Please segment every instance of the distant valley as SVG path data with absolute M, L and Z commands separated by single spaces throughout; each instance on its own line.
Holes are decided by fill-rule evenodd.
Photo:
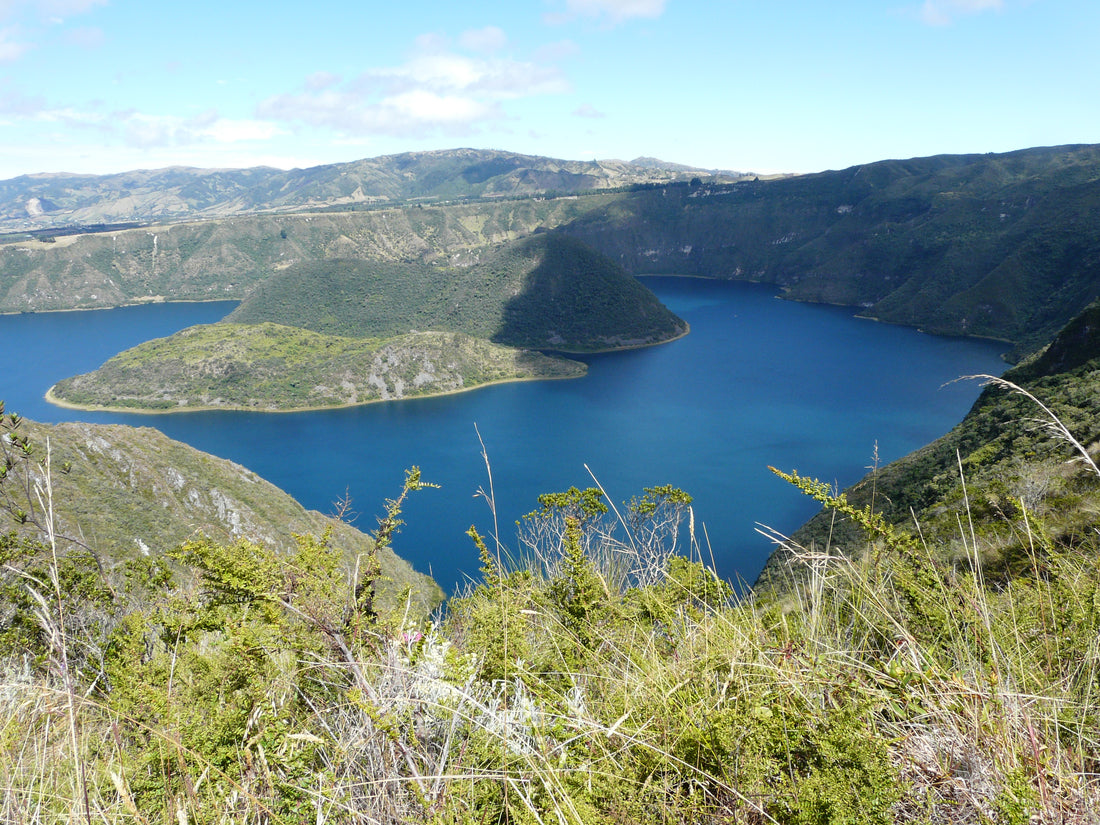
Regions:
M 0 231 L 30 231 L 81 226 L 205 219 L 246 214 L 367 207 L 477 199 L 496 200 L 615 189 L 639 185 L 688 181 L 700 175 L 714 182 L 730 182 L 755 175 L 721 170 L 704 170 L 642 157 L 632 161 L 569 161 L 497 151 L 462 149 L 445 151 L 416 152 L 287 171 L 266 167 L 243 169 L 200 169 L 183 167 L 134 171 L 111 175 L 39 174 L 0 181 Z

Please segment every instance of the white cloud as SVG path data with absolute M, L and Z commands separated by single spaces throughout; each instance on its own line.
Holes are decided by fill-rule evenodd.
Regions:
M 12 38 L 18 37 L 19 33 L 17 28 L 13 27 L 0 29 L 0 63 L 17 61 L 30 47 L 30 44 L 18 41 Z
M 245 141 L 267 141 L 285 132 L 275 124 L 270 122 L 247 119 L 227 119 L 219 118 L 201 131 L 201 135 L 221 143 L 233 143 Z
M 578 117 L 592 119 L 597 119 L 606 117 L 605 113 L 597 109 L 590 104 L 583 104 L 571 112 L 573 115 Z
M 247 141 L 266 141 L 284 132 L 274 123 L 256 120 L 220 118 L 214 111 L 208 111 L 188 119 L 169 116 L 155 116 L 136 113 L 126 120 L 124 126 L 126 140 L 130 145 L 145 146 L 180 146 L 206 142 L 221 143 L 237 143 Z
M 990 11 L 1000 11 L 1004 6 L 1003 0 L 925 0 L 920 10 L 920 18 L 929 25 L 946 25 L 951 23 L 956 17 Z
M 389 98 L 385 107 L 407 122 L 433 122 L 441 124 L 452 124 L 467 125 L 477 120 L 495 116 L 492 105 L 469 97 L 458 95 L 442 95 L 422 89 L 418 89 Z
M 666 0 L 565 0 L 567 13 L 546 16 L 547 21 L 556 23 L 565 22 L 576 17 L 603 18 L 613 25 L 634 18 L 656 18 L 663 14 Z
M 495 26 L 488 26 L 484 28 L 463 32 L 459 39 L 460 45 L 468 50 L 481 53 L 491 53 L 501 50 L 507 43 L 507 38 L 503 30 Z
M 277 124 L 258 120 L 221 118 L 215 110 L 208 110 L 189 118 L 150 114 L 132 110 L 104 113 L 66 108 L 17 113 L 30 114 L 36 121 L 63 124 L 67 129 L 82 130 L 93 130 L 119 140 L 126 145 L 137 148 L 182 147 L 199 144 L 229 144 L 253 141 L 266 141 L 284 133 Z M 6 100 L 0 100 L 0 110 L 10 110 Z
M 401 65 L 370 70 L 347 82 L 326 74 L 310 76 L 299 91 L 272 96 L 258 105 L 257 114 L 262 119 L 333 128 L 342 137 L 385 135 L 409 137 L 439 134 L 468 134 L 487 122 L 503 119 L 505 101 L 568 91 L 569 85 L 560 70 L 552 65 L 501 57 L 472 57 L 440 49 L 446 40 L 437 35 L 418 38 L 416 55 Z M 465 42 L 483 46 L 507 42 L 502 33 L 480 30 L 475 36 L 460 38 Z

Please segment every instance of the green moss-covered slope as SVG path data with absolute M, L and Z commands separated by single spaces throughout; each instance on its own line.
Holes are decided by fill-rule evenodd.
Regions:
M 293 266 L 271 277 L 246 298 L 227 320 L 239 323 L 273 322 L 331 334 L 381 337 L 428 329 L 462 332 L 506 345 L 577 351 L 589 351 L 656 343 L 682 334 L 687 328 L 648 290 L 606 257 L 574 239 L 545 232 L 486 251 L 471 263 L 455 266 L 356 260 L 311 261 Z
M 384 340 L 335 336 L 271 323 L 249 324 L 222 323 L 188 328 L 170 337 L 149 341 L 115 356 L 96 371 L 62 380 L 48 394 L 54 402 L 85 407 L 169 412 L 202 408 L 245 409 L 264 411 L 340 406 L 458 391 L 493 382 L 541 378 L 575 377 L 584 373 L 584 364 L 498 345 L 460 333 L 436 332 L 413 333 Z

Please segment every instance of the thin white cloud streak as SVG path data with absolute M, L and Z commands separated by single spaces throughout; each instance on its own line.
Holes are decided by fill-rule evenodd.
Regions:
M 544 16 L 545 21 L 552 24 L 559 24 L 568 22 L 579 17 L 593 18 L 605 20 L 612 26 L 634 18 L 644 18 L 653 19 L 661 16 L 665 8 L 666 0 L 565 0 L 567 12 L 563 13 L 552 13 Z
M 59 125 L 76 132 L 96 132 L 105 143 L 117 142 L 133 148 L 183 147 L 201 144 L 221 145 L 268 141 L 286 132 L 276 123 L 261 120 L 224 118 L 212 109 L 190 118 L 149 114 L 134 110 L 106 112 L 84 111 L 70 107 L 46 108 L 41 99 L 10 93 L 0 97 L 0 115 L 8 115 L 12 125 L 34 123 Z
M 942 26 L 950 24 L 955 19 L 960 16 L 977 14 L 989 11 L 1001 11 L 1004 5 L 1003 0 L 925 0 L 920 10 L 920 17 L 922 21 L 930 25 Z
M 227 144 L 249 141 L 267 141 L 282 133 L 282 129 L 274 123 L 254 120 L 220 118 L 215 112 L 205 112 L 195 117 L 186 119 L 170 116 L 149 115 L 135 112 L 125 117 L 121 122 L 122 136 L 128 145 L 138 147 L 186 146 L 203 143 Z

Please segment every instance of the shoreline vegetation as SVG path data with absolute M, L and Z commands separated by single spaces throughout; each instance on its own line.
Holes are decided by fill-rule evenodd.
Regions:
M 234 302 L 239 303 L 241 299 L 234 297 L 190 298 L 182 297 L 178 298 L 161 295 L 133 299 L 123 302 L 106 306 L 91 306 L 43 309 L 15 310 L 0 310 L 0 316 L 10 316 L 58 313 L 71 313 L 105 311 L 158 304 L 190 304 Z
M 397 398 L 375 398 L 352 403 L 295 407 L 265 408 L 228 405 L 208 405 L 184 406 L 168 409 L 158 409 L 135 407 L 88 405 L 69 402 L 59 398 L 53 392 L 55 385 L 50 387 L 43 396 L 48 402 L 60 408 L 89 412 L 131 413 L 143 415 L 168 415 L 176 413 L 185 413 L 218 411 L 270 413 L 274 414 L 344 409 L 381 403 L 410 401 L 455 395 L 474 391 L 494 385 L 545 380 L 568 380 L 583 377 L 583 373 L 576 375 L 546 376 L 530 376 L 491 380 L 468 387 L 404 396 Z
M 587 364 L 575 374 L 551 375 L 532 375 L 493 379 L 466 386 L 388 398 L 372 398 L 350 403 L 276 407 L 263 407 L 226 404 L 184 405 L 167 409 L 159 408 L 88 404 L 73 402 L 60 397 L 55 392 L 56 384 L 52 385 L 44 395 L 46 401 L 58 408 L 89 412 L 131 413 L 143 415 L 162 415 L 211 411 L 281 413 L 307 412 L 344 409 L 372 404 L 434 398 L 470 392 L 496 385 L 521 382 L 551 380 L 569 380 L 584 377 L 587 373 Z M 599 350 L 580 351 L 554 350 L 547 353 L 566 355 L 601 355 L 647 348 L 668 344 L 690 335 L 690 325 L 684 321 L 682 332 L 671 338 L 660 341 L 635 344 Z M 570 360 L 573 364 L 584 364 Z

